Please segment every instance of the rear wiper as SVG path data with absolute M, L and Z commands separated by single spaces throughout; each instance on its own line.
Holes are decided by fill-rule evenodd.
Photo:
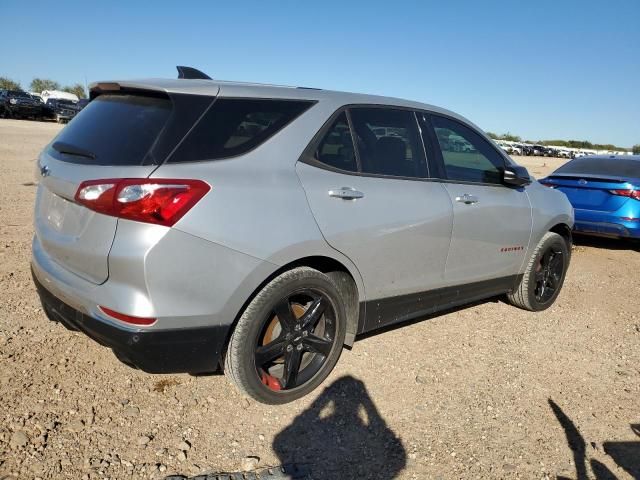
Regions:
M 92 159 L 96 158 L 95 154 L 85 149 L 63 142 L 56 142 L 51 146 L 60 153 L 84 157 Z

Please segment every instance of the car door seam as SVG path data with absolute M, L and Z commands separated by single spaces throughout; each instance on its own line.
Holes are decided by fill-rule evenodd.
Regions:
M 451 218 L 450 228 L 449 241 L 449 245 L 447 251 L 443 273 L 443 277 L 442 281 L 446 283 L 447 273 L 447 269 L 452 246 L 454 226 L 455 224 L 455 206 L 452 200 L 452 197 L 444 182 L 438 182 L 449 200 L 451 211 L 450 220 Z

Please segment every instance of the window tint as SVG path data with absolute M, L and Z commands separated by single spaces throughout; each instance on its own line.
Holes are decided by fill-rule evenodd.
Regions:
M 500 184 L 502 178 L 501 169 L 504 165 L 504 160 L 491 144 L 474 131 L 458 122 L 440 116 L 432 116 L 432 120 L 437 139 L 441 150 L 447 177 L 452 180 Z
M 366 173 L 396 176 L 423 178 L 427 176 L 427 169 L 424 151 L 413 112 L 386 108 L 352 108 L 350 112 L 353 125 L 362 172 Z
M 559 168 L 553 173 L 572 174 L 587 174 L 605 176 L 611 176 L 640 178 L 640 161 L 627 159 L 613 158 L 578 158 L 571 161 Z
M 94 157 L 62 154 L 53 148 L 49 150 L 52 156 L 64 161 L 79 163 L 103 165 L 142 165 L 146 155 L 158 137 L 172 110 L 172 102 L 167 98 L 148 97 L 131 95 L 101 95 L 89 103 L 61 132 L 51 144 L 61 143 L 91 154 Z
M 303 101 L 248 99 L 222 99 L 215 100 L 215 102 L 169 160 L 169 162 L 185 162 L 225 158 L 243 154 L 263 143 L 311 106 L 313 102 Z
M 343 111 L 337 118 L 320 143 L 315 153 L 315 158 L 326 165 L 344 170 L 356 172 L 358 170 L 352 138 L 346 115 Z

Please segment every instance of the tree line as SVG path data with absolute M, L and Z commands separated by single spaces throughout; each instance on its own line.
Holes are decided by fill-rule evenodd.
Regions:
M 57 82 L 53 80 L 40 78 L 35 78 L 30 82 L 29 91 L 39 93 L 45 90 L 56 90 L 63 91 L 74 94 L 80 98 L 87 98 L 87 93 L 84 86 L 80 83 L 72 85 L 62 86 Z M 0 89 L 24 91 L 20 84 L 20 83 L 5 77 L 0 77 Z
M 540 140 L 536 141 L 528 140 L 523 141 L 521 137 L 510 133 L 507 133 L 499 135 L 492 132 L 487 132 L 487 135 L 493 139 L 498 140 L 503 140 L 541 145 L 552 145 L 573 148 L 577 148 L 597 150 L 622 151 L 627 151 L 630 149 L 610 144 L 600 144 L 594 143 L 584 140 Z M 632 152 L 635 154 L 640 154 L 640 144 L 632 146 Z

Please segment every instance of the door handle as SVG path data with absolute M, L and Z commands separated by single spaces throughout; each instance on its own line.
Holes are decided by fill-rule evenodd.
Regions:
M 458 202 L 466 204 L 473 204 L 478 203 L 479 199 L 475 196 L 468 194 L 464 194 L 461 196 L 456 197 L 456 202 Z
M 351 187 L 343 187 L 338 189 L 332 189 L 328 191 L 329 196 L 343 199 L 348 200 L 363 198 L 365 193 L 358 191 Z

